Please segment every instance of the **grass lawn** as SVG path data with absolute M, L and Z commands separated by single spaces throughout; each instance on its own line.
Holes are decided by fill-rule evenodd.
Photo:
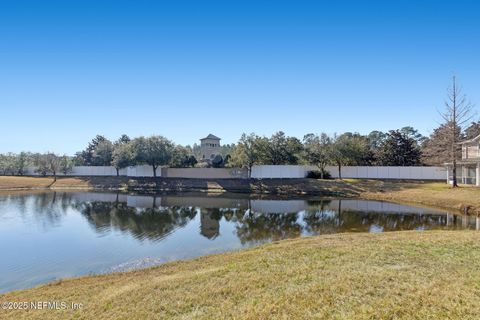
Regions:
M 480 312 L 480 233 L 472 231 L 409 232 L 376 234 L 340 234 L 281 241 L 238 252 L 209 256 L 187 261 L 171 263 L 147 270 L 98 276 L 92 276 L 62 281 L 28 290 L 13 292 L 0 296 L 0 301 L 60 301 L 80 303 L 84 305 L 80 311 L 64 310 L 0 310 L 0 319 L 297 319 L 479 319 Z
M 359 192 L 359 196 L 365 198 L 423 205 L 449 209 L 454 209 L 463 211 L 466 208 L 469 214 L 480 214 L 480 188 L 468 185 L 462 185 L 458 188 L 453 188 L 445 183 L 438 182 L 404 181 L 395 181 L 391 180 L 387 181 L 373 180 L 348 180 L 347 182 L 358 186 L 362 191 Z
M 18 176 L 0 176 L 0 192 L 5 191 L 25 190 L 46 189 L 92 189 L 96 188 L 101 189 L 118 188 L 122 188 L 122 184 L 129 180 L 125 177 L 58 177 L 56 181 L 51 177 L 40 177 Z
M 59 178 L 56 183 L 52 177 L 36 177 L 14 176 L 0 176 L 0 190 L 5 189 L 34 189 L 36 188 L 43 189 L 51 187 L 55 185 L 68 187 L 71 186 L 76 186 L 80 188 L 89 186 L 88 182 L 84 180 L 77 178 L 73 177 L 65 178 Z

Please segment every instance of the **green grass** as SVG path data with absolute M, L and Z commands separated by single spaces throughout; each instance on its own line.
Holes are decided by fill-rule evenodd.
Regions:
M 62 301 L 83 303 L 82 311 L 62 310 L 10 311 L 0 310 L 0 319 L 379 319 L 478 319 L 480 314 L 480 233 L 472 231 L 437 231 L 433 232 L 396 232 L 380 234 L 337 234 L 277 242 L 238 252 L 209 256 L 187 261 L 171 263 L 147 270 L 66 280 L 32 289 L 9 293 L 0 297 L 0 301 Z

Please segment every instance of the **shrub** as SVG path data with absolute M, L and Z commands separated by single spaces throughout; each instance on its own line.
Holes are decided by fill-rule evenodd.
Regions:
M 322 175 L 322 174 L 321 170 L 311 170 L 313 171 L 308 171 L 307 176 L 307 178 L 317 179 L 321 179 Z M 324 170 L 323 173 L 323 179 L 332 179 L 331 175 L 328 171 Z
M 222 156 L 217 154 L 211 162 L 212 167 L 215 168 L 220 168 L 224 167 L 224 160 Z

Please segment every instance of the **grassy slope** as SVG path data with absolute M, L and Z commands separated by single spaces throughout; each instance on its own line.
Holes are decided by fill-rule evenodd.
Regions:
M 141 178 L 135 179 L 124 177 L 61 177 L 54 183 L 52 178 L 32 177 L 0 177 L 0 191 L 12 190 L 52 188 L 57 189 L 126 189 L 134 191 L 169 191 L 199 191 L 220 192 L 239 192 L 260 194 L 264 193 L 286 195 L 311 195 L 345 197 L 357 197 L 398 202 L 402 202 L 435 207 L 460 210 L 467 206 L 470 214 L 480 214 L 480 188 L 469 186 L 463 186 L 457 189 L 452 189 L 446 184 L 438 182 L 362 180 L 347 179 L 343 180 L 285 179 L 243 180 L 228 179 L 224 180 L 174 179 L 163 179 Z
M 0 297 L 0 301 L 47 301 L 51 300 L 83 303 L 82 311 L 54 311 L 50 310 L 32 311 L 0 311 L 0 319 L 164 319 L 220 319 L 224 318 L 253 319 L 279 318 L 284 319 L 326 318 L 337 319 L 437 319 L 441 318 L 460 319 L 477 319 L 480 314 L 480 233 L 469 231 L 438 232 L 396 232 L 380 234 L 341 234 L 282 241 L 239 252 L 209 256 L 189 261 L 171 263 L 147 270 L 67 280 L 28 290 L 9 293 Z
M 465 208 L 469 214 L 480 214 L 480 188 L 472 186 L 463 186 L 453 189 L 448 184 L 437 182 L 415 182 L 411 181 L 407 182 L 385 181 L 386 182 L 379 181 L 351 180 L 350 183 L 358 186 L 362 190 L 358 195 L 363 198 L 382 200 L 423 205 L 449 209 L 457 209 L 463 212 Z
M 0 177 L 0 191 L 13 190 L 51 189 L 116 189 L 122 188 L 122 185 L 127 183 L 128 178 L 124 177 L 58 177 L 56 182 L 52 177 L 1 176 Z

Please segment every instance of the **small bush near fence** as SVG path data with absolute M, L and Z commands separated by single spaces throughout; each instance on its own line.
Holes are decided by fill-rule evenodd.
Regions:
M 322 171 L 318 170 L 307 171 L 307 178 L 317 179 L 321 179 L 322 177 Z M 332 179 L 332 177 L 330 173 L 328 171 L 324 170 L 323 173 L 323 179 Z

